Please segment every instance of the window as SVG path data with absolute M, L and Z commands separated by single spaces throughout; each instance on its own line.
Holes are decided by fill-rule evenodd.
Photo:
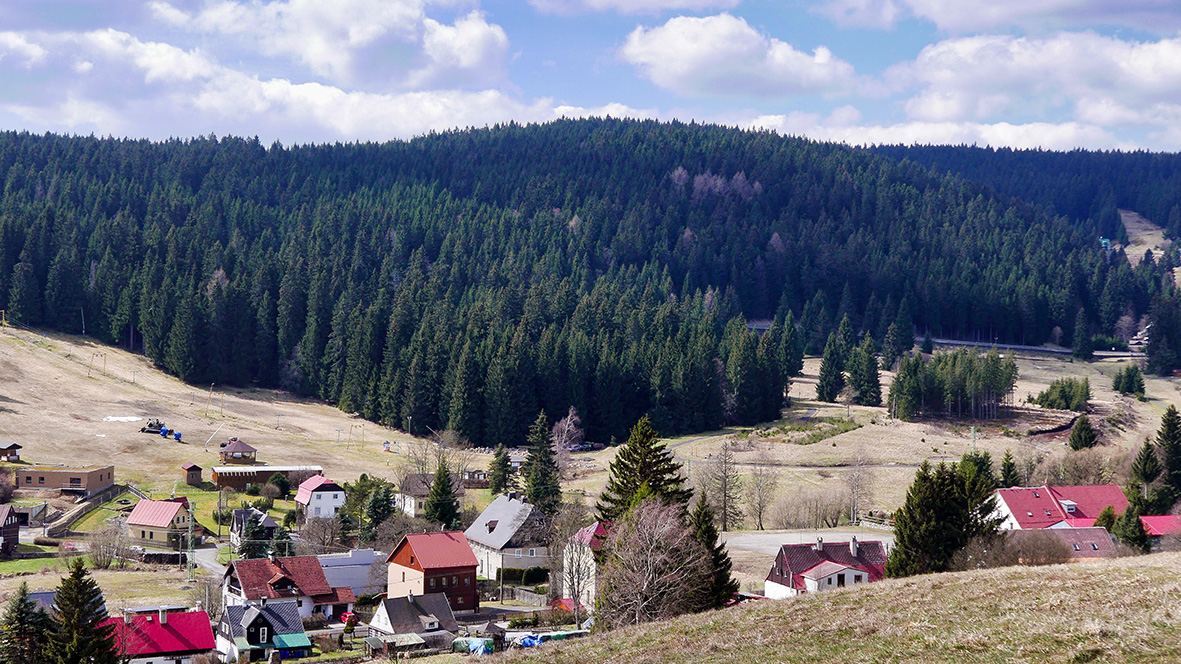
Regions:
M 457 605 L 460 605 L 464 604 L 464 596 L 460 596 L 456 598 Z
M 154 532 L 149 532 L 148 534 L 148 538 L 150 539 L 154 539 Z
M 28 484 L 32 483 L 32 476 L 26 476 L 26 484 Z
M 146 531 L 142 530 L 141 531 L 141 539 L 146 539 L 147 537 Z
M 832 579 L 831 577 L 827 579 L 827 585 L 831 586 L 832 584 Z
M 315 515 L 320 517 L 321 511 L 320 507 L 316 507 L 315 510 Z
M 39 476 L 38 479 L 38 484 L 44 484 L 44 476 Z
M 458 577 L 453 575 L 452 580 L 452 585 L 454 586 L 458 586 Z
M 405 582 L 405 573 L 403 570 L 402 575 L 402 581 Z
M 323 497 L 323 495 L 318 493 L 315 495 L 315 499 L 317 500 L 321 500 Z
M 446 578 L 445 576 L 440 578 L 440 581 L 441 587 L 446 588 L 447 586 L 447 576 Z
M 860 583 L 863 581 L 863 577 L 861 574 L 857 574 L 855 575 L 854 576 L 854 583 Z
M 435 578 L 431 578 L 430 581 L 430 588 L 434 589 L 436 584 L 436 580 Z
M 470 586 L 471 578 L 470 576 L 465 576 L 465 581 L 464 585 L 466 586 Z
M 1092 550 L 1098 550 L 1098 546 L 1094 543 L 1093 542 L 1089 544 L 1092 548 Z
M 845 581 L 846 575 L 842 574 L 837 576 L 837 585 L 839 586 L 843 586 L 845 585 Z
M 517 558 L 521 558 L 522 556 L 522 550 L 520 549 L 515 549 L 515 557 Z
M 259 638 L 260 642 L 268 642 L 268 628 L 264 626 L 259 628 Z
M 1076 543 L 1074 544 L 1073 545 L 1073 549 L 1076 551 L 1080 551 L 1080 546 Z
M 335 493 L 332 494 L 332 499 L 334 500 L 338 500 L 339 498 L 339 494 Z
M 530 550 L 529 548 L 529 557 L 535 557 L 536 555 L 535 549 L 531 548 Z

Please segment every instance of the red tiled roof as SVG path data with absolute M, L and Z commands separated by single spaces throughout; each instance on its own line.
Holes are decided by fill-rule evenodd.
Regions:
M 801 590 L 805 588 L 804 573 L 824 565 L 819 571 L 832 567 L 824 576 L 840 570 L 833 563 L 841 568 L 848 567 L 867 573 L 867 582 L 879 581 L 883 578 L 886 559 L 884 547 L 880 541 L 858 541 L 858 551 L 856 557 L 852 555 L 849 542 L 824 542 L 819 552 L 814 544 L 790 544 L 782 546 L 769 574 L 767 580 L 786 585 L 785 581 L 790 580 L 790 586 Z M 783 572 L 781 577 L 777 572 L 781 567 Z
M 163 501 L 143 499 L 138 502 L 126 520 L 127 526 L 142 526 L 160 528 L 170 527 L 178 512 L 184 508 L 184 504 L 169 500 Z
M 269 598 L 290 597 L 290 593 L 278 593 L 270 584 L 285 578 L 291 580 L 298 589 L 300 595 L 313 597 L 328 594 L 333 591 L 326 578 L 319 560 L 314 556 L 278 557 L 274 563 L 268 558 L 234 561 L 232 570 L 236 573 L 246 599 L 255 600 L 265 597 Z
M 312 596 L 313 605 L 330 605 L 352 603 L 356 602 L 356 597 L 351 587 L 343 586 L 345 587 L 333 588 L 331 592 L 321 595 Z
M 1141 516 L 1140 520 L 1147 534 L 1153 537 L 1181 533 L 1181 515 L 1160 515 L 1158 516 Z
M 478 563 L 463 532 L 453 531 L 451 532 L 421 533 L 407 534 L 402 541 L 387 558 L 387 562 L 391 561 L 401 548 L 408 545 L 424 570 L 461 567 L 476 567 Z
M 1022 529 L 1034 529 L 1045 528 L 1069 519 L 1094 519 L 1107 506 L 1113 506 L 1117 516 L 1127 508 L 1127 498 L 1117 484 L 1103 485 L 1055 486 L 997 489 L 996 493 L 1013 515 Z M 1061 501 L 1071 501 L 1076 505 L 1073 513 L 1067 511 Z
M 610 533 L 610 522 L 597 521 L 577 531 L 570 539 L 571 541 L 588 546 L 595 552 L 599 550 Z
M 299 486 L 294 500 L 298 503 L 306 505 L 310 502 L 312 493 L 322 487 L 328 487 L 324 490 L 332 490 L 341 491 L 343 490 L 338 484 L 322 475 L 316 475 L 305 480 Z
M 211 650 L 216 646 L 208 614 L 203 611 L 166 614 L 166 623 L 161 624 L 157 614 L 133 614 L 129 625 L 121 618 L 107 618 L 103 623 L 115 625 L 115 637 L 120 644 L 119 651 L 134 656 L 160 655 Z

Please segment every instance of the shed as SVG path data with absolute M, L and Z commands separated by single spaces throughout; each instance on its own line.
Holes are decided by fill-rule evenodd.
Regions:
M 231 437 L 224 445 L 221 449 L 219 454 L 222 462 L 229 464 L 252 464 L 256 463 L 256 449 L 235 437 Z
M 20 457 L 19 450 L 23 447 L 15 443 L 0 443 L 0 462 L 20 462 Z
M 186 484 L 194 486 L 198 486 L 202 484 L 203 480 L 202 476 L 203 472 L 202 468 L 194 463 L 190 462 L 182 465 L 181 467 L 184 472 L 185 480 Z

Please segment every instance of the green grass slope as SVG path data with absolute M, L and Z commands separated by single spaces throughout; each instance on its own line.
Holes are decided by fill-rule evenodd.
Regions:
M 1021 567 L 894 580 L 789 600 L 757 602 L 752 605 L 627 629 L 508 655 L 511 662 L 610 662 L 614 664 L 746 662 L 969 662 L 1181 662 L 1181 554 L 1167 553 L 1142 557 L 1046 567 Z

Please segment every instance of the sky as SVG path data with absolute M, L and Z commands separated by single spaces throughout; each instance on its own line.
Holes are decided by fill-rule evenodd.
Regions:
M 1181 150 L 1181 0 L 385 0 L 5 0 L 0 15 L 0 129 L 156 139 L 235 135 L 292 144 L 403 139 L 436 131 L 509 122 L 543 122 L 563 117 L 606 116 L 708 122 L 861 145 L 886 143 L 959 144 L 1047 148 Z

